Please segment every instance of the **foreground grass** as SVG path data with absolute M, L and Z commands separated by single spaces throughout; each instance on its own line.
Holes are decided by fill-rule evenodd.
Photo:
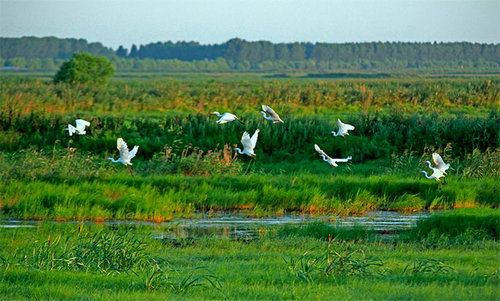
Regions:
M 365 299 L 474 299 L 485 300 L 498 298 L 498 287 L 499 281 L 497 273 L 499 267 L 498 242 L 494 240 L 473 239 L 467 244 L 446 244 L 436 243 L 429 245 L 418 240 L 404 242 L 397 240 L 385 243 L 375 239 L 334 239 L 328 248 L 328 241 L 323 238 L 314 238 L 303 233 L 299 235 L 288 235 L 264 234 L 256 240 L 247 242 L 211 237 L 199 237 L 186 244 L 174 245 L 153 238 L 157 233 L 169 234 L 168 228 L 160 227 L 128 228 L 127 232 L 131 239 L 138 239 L 145 245 L 144 250 L 137 258 L 155 258 L 155 262 L 162 262 L 173 277 L 148 283 L 154 265 L 131 262 L 131 270 L 119 272 L 113 269 L 103 272 L 92 268 L 45 264 L 44 259 L 50 259 L 50 251 L 66 245 L 65 250 L 82 242 L 81 237 L 91 241 L 96 233 L 114 233 L 124 230 L 96 225 L 63 225 L 45 224 L 35 229 L 0 229 L 0 298 L 11 299 L 37 298 L 44 299 L 121 299 L 125 300 L 177 298 L 194 299 Z M 300 259 L 306 253 L 319 254 L 328 249 L 343 255 L 356 251 L 379 261 L 382 265 L 369 273 L 360 273 L 354 268 L 350 273 L 336 272 L 328 276 L 316 272 L 306 281 L 290 269 L 290 258 Z M 179 280 L 197 273 L 203 267 L 203 273 L 213 275 L 221 285 L 215 287 L 199 281 L 200 286 L 192 286 L 184 290 L 176 288 Z M 93 256 L 90 263 L 99 261 Z M 91 248 L 102 251 L 100 247 Z M 428 268 L 420 269 L 415 266 Z

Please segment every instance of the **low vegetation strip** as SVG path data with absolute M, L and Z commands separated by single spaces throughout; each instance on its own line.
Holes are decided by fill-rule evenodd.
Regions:
M 418 222 L 417 226 L 411 233 L 411 238 L 420 240 L 427 239 L 442 239 L 443 237 L 456 238 L 468 234 L 472 234 L 479 239 L 500 239 L 500 211 L 497 209 L 484 209 L 462 209 L 451 211 L 447 211 L 436 214 Z
M 277 176 L 255 175 L 217 176 L 207 177 L 175 175 L 143 177 L 137 176 L 133 178 L 124 174 L 105 179 L 93 180 L 85 180 L 60 178 L 49 181 L 31 181 L 15 180 L 5 183 L 0 187 L 1 209 L 3 215 L 26 219 L 138 219 L 162 221 L 175 216 L 194 216 L 197 211 L 210 210 L 246 210 L 253 215 L 268 215 L 286 211 L 292 211 L 316 213 L 357 214 L 372 210 L 393 210 L 409 212 L 431 209 L 444 209 L 462 207 L 486 207 L 497 208 L 500 203 L 497 192 L 500 184 L 493 178 L 471 179 L 466 182 L 451 178 L 442 187 L 436 182 L 430 182 L 423 178 L 400 178 L 396 175 L 359 177 L 355 176 L 329 177 L 314 175 L 285 175 Z

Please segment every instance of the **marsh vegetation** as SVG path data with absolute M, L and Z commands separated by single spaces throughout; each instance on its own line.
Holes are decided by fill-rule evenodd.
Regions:
M 1 78 L 0 107 L 0 215 L 6 219 L 77 221 L 70 223 L 40 223 L 31 228 L 0 228 L 0 295 L 4 298 L 87 298 L 154 299 L 177 298 L 210 299 L 317 299 L 328 298 L 359 299 L 400 298 L 493 299 L 498 296 L 499 181 L 498 78 L 470 79 L 421 79 L 417 78 L 317 80 L 260 79 L 242 76 L 187 79 L 185 75 L 157 80 L 113 80 L 106 86 L 56 84 L 44 79 L 22 78 Z M 359 215 L 378 209 L 408 213 L 455 209 L 431 215 L 412 228 L 384 231 L 358 226 L 341 228 L 326 221 L 273 227 L 259 225 L 250 239 L 234 239 L 209 233 L 178 238 L 174 219 L 199 217 L 225 211 L 252 217 L 262 217 L 306 214 L 329 217 Z M 444 185 L 424 178 L 420 172 L 436 150 L 451 166 Z M 131 171 L 106 160 L 116 154 L 116 137 L 122 137 L 131 145 L 141 145 Z M 233 149 L 244 131 L 252 131 L 260 129 L 255 159 L 236 156 Z M 333 169 L 313 151 L 316 142 L 329 154 L 353 157 L 352 163 Z M 264 122 L 258 112 L 261 104 L 267 104 L 278 110 L 288 128 Z M 78 117 L 92 122 L 85 136 L 68 137 L 63 129 Z M 245 123 L 216 124 L 209 111 L 236 112 Z M 346 139 L 331 136 L 338 118 L 357 127 Z M 153 226 L 125 222 L 132 221 L 153 221 Z M 100 223 L 118 220 L 124 223 Z

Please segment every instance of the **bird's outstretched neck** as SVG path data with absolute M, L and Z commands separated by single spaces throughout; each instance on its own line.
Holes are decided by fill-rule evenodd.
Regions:
M 431 179 L 433 178 L 429 176 L 428 175 L 426 171 L 422 171 L 424 174 L 426 178 Z
M 274 119 L 270 116 L 267 116 L 266 112 L 262 111 L 260 111 L 260 112 L 266 120 L 272 120 Z
M 331 131 L 331 133 L 332 133 L 334 137 L 338 136 L 338 135 L 335 131 Z
M 238 152 L 240 154 L 244 154 L 241 150 L 240 148 L 235 148 L 234 150 Z
M 428 163 L 429 168 L 433 169 L 432 168 L 432 165 L 430 161 L 426 161 L 427 165 Z

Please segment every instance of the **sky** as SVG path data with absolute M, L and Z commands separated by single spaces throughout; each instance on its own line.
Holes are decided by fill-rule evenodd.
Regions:
M 492 43 L 500 43 L 500 0 L 487 1 L 481 0 L 332 0 L 328 1 L 312 0 L 307 1 L 291 0 L 180 0 L 172 1 L 145 0 L 141 1 L 119 0 L 0 0 L 0 37 L 47 36 L 83 38 L 91 42 L 101 42 L 106 46 L 117 48 L 120 44 L 126 47 L 160 41 L 195 41 L 205 44 L 221 43 L 236 37 L 251 41 L 264 40 L 275 42 L 354 42 L 377 41 L 447 42 L 462 41 Z

